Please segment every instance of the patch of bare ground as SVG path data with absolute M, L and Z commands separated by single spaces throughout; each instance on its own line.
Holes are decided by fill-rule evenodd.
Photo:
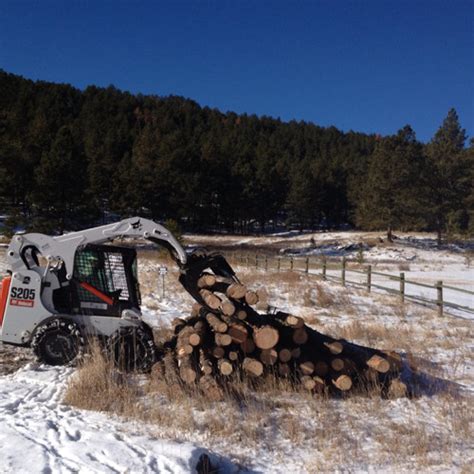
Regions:
M 22 348 L 4 344 L 0 343 L 0 375 L 4 375 L 9 374 L 14 372 L 28 363 L 33 361 L 34 357 L 30 349 Z

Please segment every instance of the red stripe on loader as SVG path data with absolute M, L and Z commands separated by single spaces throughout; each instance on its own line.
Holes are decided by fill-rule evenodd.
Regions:
M 0 326 L 2 326 L 3 322 L 6 305 L 9 293 L 11 282 L 11 277 L 5 277 L 0 283 Z
M 108 296 L 93 286 L 91 285 L 86 282 L 80 282 L 79 284 L 82 288 L 91 293 L 109 305 L 113 305 L 113 299 Z

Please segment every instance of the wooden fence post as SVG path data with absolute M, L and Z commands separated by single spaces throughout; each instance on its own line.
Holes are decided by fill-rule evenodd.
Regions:
M 405 299 L 405 274 L 406 273 L 402 272 L 400 274 L 400 294 L 401 302 L 404 303 Z
M 371 287 L 372 273 L 372 266 L 370 265 L 368 265 L 367 270 L 367 290 L 370 294 L 371 291 Z
M 293 257 L 291 257 L 290 260 L 290 271 L 293 271 L 294 263 Z
M 308 274 L 309 272 L 309 259 L 310 258 L 306 257 L 305 264 L 305 273 Z
M 255 254 L 255 267 L 258 268 L 258 254 Z
M 281 266 L 281 259 L 279 256 L 277 259 L 277 271 L 280 272 Z
M 264 265 L 265 263 L 265 271 L 268 271 L 268 258 L 265 254 Z
M 246 255 L 246 264 L 247 268 L 249 266 L 249 262 L 250 258 L 248 252 Z
M 327 262 L 325 257 L 323 258 L 322 267 L 322 279 L 325 280 L 327 279 L 326 275 L 327 271 Z
M 438 314 L 440 317 L 443 316 L 443 282 L 439 280 L 436 284 L 437 292 L 437 300 L 438 310 Z
M 341 278 L 342 285 L 345 286 L 346 284 L 346 259 L 344 256 L 342 260 Z

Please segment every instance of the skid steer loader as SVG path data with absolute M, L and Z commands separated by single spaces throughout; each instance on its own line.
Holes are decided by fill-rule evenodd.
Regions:
M 136 216 L 119 222 L 58 236 L 49 236 L 35 233 L 14 235 L 7 251 L 8 274 L 0 284 L 0 342 L 32 348 L 39 361 L 51 365 L 66 365 L 76 360 L 81 356 L 88 341 L 98 338 L 116 363 L 126 370 L 148 371 L 158 358 L 151 328 L 141 319 L 139 283 L 137 277 L 137 254 L 134 248 L 111 245 L 113 239 L 124 238 L 145 239 L 167 249 L 180 270 L 180 282 L 196 301 L 206 306 L 200 295 L 197 280 L 203 270 L 209 268 L 215 273 L 238 281 L 233 271 L 222 256 L 196 252 L 188 255 L 173 235 L 164 226 Z

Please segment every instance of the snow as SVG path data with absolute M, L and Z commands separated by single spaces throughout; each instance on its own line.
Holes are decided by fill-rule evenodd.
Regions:
M 407 281 L 405 287 L 407 298 L 414 297 L 435 300 L 437 296 L 436 283 L 441 280 L 446 285 L 474 292 L 474 263 L 473 258 L 474 242 L 469 240 L 442 244 L 439 249 L 434 235 L 427 233 L 399 233 L 393 243 L 387 242 L 384 234 L 377 232 L 310 232 L 299 233 L 295 231 L 264 236 L 256 236 L 241 238 L 237 236 L 208 236 L 186 235 L 186 242 L 203 245 L 206 241 L 209 246 L 231 251 L 236 251 L 241 253 L 278 252 L 282 257 L 282 265 L 288 267 L 283 259 L 291 257 L 295 258 L 295 267 L 302 268 L 304 264 L 298 258 L 315 257 L 310 265 L 315 266 L 316 257 L 326 257 L 332 265 L 328 265 L 328 276 L 340 278 L 341 274 L 340 269 L 335 269 L 334 265 L 340 264 L 342 257 L 346 257 L 349 263 L 346 278 L 362 285 L 366 285 L 366 276 L 349 271 L 357 262 L 361 262 L 357 270 L 365 269 L 370 263 L 374 272 L 386 273 L 398 277 L 402 271 Z M 474 318 L 474 295 L 449 288 L 443 288 L 443 300 L 448 304 L 444 309 L 454 316 Z M 384 286 L 399 292 L 400 284 L 399 280 L 372 273 L 372 284 Z M 468 311 L 451 308 L 449 304 L 472 308 Z M 310 272 L 320 274 L 322 268 L 312 268 Z M 427 288 L 409 282 L 421 283 L 433 287 Z M 372 291 L 379 292 L 385 291 L 373 286 Z
M 401 306 L 398 298 L 342 286 L 305 275 L 278 274 L 240 267 L 237 272 L 242 281 L 256 289 L 263 284 L 268 291 L 268 304 L 302 316 L 318 330 L 359 343 L 402 352 L 406 361 L 416 359 L 424 384 L 419 397 L 412 399 L 385 400 L 361 397 L 321 400 L 272 394 L 272 400 L 257 400 L 255 408 L 241 407 L 244 431 L 237 426 L 220 437 L 204 422 L 210 418 L 221 420 L 223 426 L 235 422 L 228 406 L 216 404 L 204 410 L 189 405 L 187 414 L 193 421 L 194 430 L 180 430 L 174 426 L 158 426 L 120 418 L 111 414 L 75 409 L 63 403 L 64 393 L 74 374 L 74 369 L 48 367 L 20 360 L 14 373 L 0 376 L 0 446 L 5 447 L 0 456 L 0 472 L 65 472 L 131 472 L 192 472 L 200 455 L 206 451 L 220 468 L 219 472 L 238 472 L 240 463 L 257 472 L 457 472 L 470 470 L 474 459 L 474 446 L 472 430 L 472 401 L 474 394 L 474 343 L 471 321 L 454 318 L 449 314 L 442 318 L 436 317 L 436 311 L 409 303 Z M 372 247 L 363 251 L 364 260 L 379 271 L 396 274 L 404 270 L 406 278 L 431 284 L 439 280 L 469 289 L 473 288 L 473 266 L 464 247 L 447 246 L 441 250 L 434 248 L 432 236 L 402 236 L 402 242 L 392 246 Z M 153 327 L 166 327 L 174 318 L 189 315 L 192 299 L 179 288 L 176 271 L 171 266 L 165 280 L 165 297 L 162 296 L 161 278 L 157 278 L 158 261 L 145 258 L 138 266 L 142 283 L 143 317 Z M 341 233 L 314 233 L 316 245 L 356 258 L 358 250 L 347 250 L 348 246 L 381 234 Z M 265 237 L 265 243 L 305 253 L 312 234 L 293 234 Z M 210 238 L 218 245 L 262 245 L 258 238 L 221 236 Z M 146 403 L 160 403 L 177 418 L 182 408 L 160 399 L 148 399 Z M 0 344 L 0 364 L 11 364 L 15 357 L 6 358 Z M 249 440 L 243 434 L 251 429 L 257 434 Z M 201 237 L 188 235 L 188 241 L 200 242 Z M 398 281 L 385 280 L 394 288 L 398 288 Z M 323 305 L 321 291 L 327 295 L 329 301 Z M 409 379 L 414 375 L 407 370 L 403 376 Z M 0 258 L 0 271 L 4 270 L 4 259 Z M 445 298 L 452 297 L 446 289 Z M 267 404 L 273 408 L 265 413 Z
M 158 472 L 181 473 L 192 472 L 204 450 L 191 443 L 168 442 L 138 433 L 139 427 L 104 414 L 73 409 L 61 403 L 63 393 L 74 369 L 48 367 L 30 363 L 13 374 L 0 378 L 0 444 L 3 448 L 0 458 L 0 472 L 57 473 L 83 472 L 92 473 L 96 472 L 107 473 L 127 472 L 154 473 Z M 211 455 L 221 468 L 231 471 L 233 466 L 228 462 Z

